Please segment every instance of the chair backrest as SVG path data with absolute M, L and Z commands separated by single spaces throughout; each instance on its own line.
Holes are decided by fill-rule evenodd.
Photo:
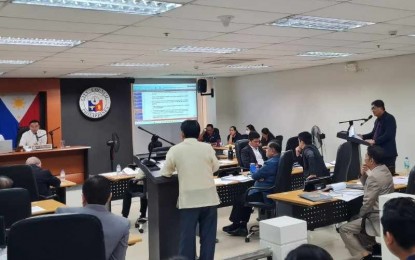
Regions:
M 295 136 L 290 138 L 287 140 L 286 147 L 285 151 L 286 149 L 286 151 L 291 150 L 293 150 L 294 151 L 295 149 L 299 144 L 298 140 L 298 136 Z
M 80 260 L 105 260 L 105 248 L 103 231 L 101 222 L 98 218 L 92 215 L 80 214 L 60 214 L 56 215 L 49 215 L 25 219 L 12 225 L 9 235 L 7 252 L 9 260 L 57 260 L 71 260 L 75 259 Z
M 27 218 L 31 216 L 31 204 L 29 192 L 25 189 L 21 188 L 13 188 L 9 189 L 4 189 L 0 190 L 0 216 L 4 216 L 4 220 L 5 228 L 8 229 L 14 223 L 20 220 Z
M 10 166 L 0 166 L 0 175 L 6 176 L 13 180 L 13 188 L 24 188 L 29 192 L 31 201 L 35 201 L 39 200 L 38 190 L 35 178 L 31 167 L 27 165 L 12 165 Z
M 285 192 L 287 191 L 291 191 L 292 182 L 291 184 L 292 176 L 293 159 L 294 160 L 293 152 L 290 150 L 285 152 L 281 155 L 279 162 L 277 175 L 274 192 L 277 193 Z
M 16 140 L 16 146 L 19 146 L 20 141 L 23 134 L 24 133 L 30 129 L 28 126 L 22 126 L 18 128 Z
M 408 182 L 407 186 L 406 191 L 407 194 L 411 194 L 415 195 L 415 167 L 413 167 L 410 172 L 409 175 Z
M 352 144 L 349 142 L 345 142 L 338 147 L 336 158 L 336 163 L 334 168 L 333 179 L 333 183 L 342 182 L 348 181 L 347 175 L 349 171 L 350 166 L 352 159 Z
M 248 139 L 242 139 L 235 142 L 235 150 L 236 156 L 239 166 L 243 167 L 242 164 L 241 154 L 241 150 L 248 145 L 249 141 Z
M 279 136 L 274 136 L 276 137 L 272 140 L 270 141 L 274 141 L 278 143 L 278 145 L 279 143 L 282 149 L 282 145 L 283 137 L 282 135 L 277 135 Z

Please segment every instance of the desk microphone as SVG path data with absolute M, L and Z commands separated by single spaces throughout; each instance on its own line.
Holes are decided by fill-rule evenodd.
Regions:
M 39 140 L 39 135 L 38 137 L 37 133 L 36 131 L 35 136 L 37 140 L 38 143 Z
M 370 115 L 367 119 L 363 120 L 365 121 L 360 124 L 361 126 L 371 119 L 373 116 L 374 115 Z

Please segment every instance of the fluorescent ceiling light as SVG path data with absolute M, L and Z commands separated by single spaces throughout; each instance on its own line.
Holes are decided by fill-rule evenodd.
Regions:
M 242 49 L 238 48 L 224 48 L 208 47 L 204 47 L 186 46 L 178 46 L 180 47 L 176 47 L 166 50 L 172 52 L 191 53 L 208 53 L 223 54 L 227 54 L 234 53 L 242 51 Z
M 326 30 L 335 31 L 344 31 L 374 24 L 375 23 L 369 22 L 357 21 L 336 19 L 332 18 L 327 18 L 307 16 L 288 16 L 290 17 L 283 18 L 267 25 L 272 25 L 276 26 L 285 27 L 301 28 L 310 29 Z
M 311 57 L 319 57 L 330 58 L 347 57 L 352 55 L 354 54 L 349 53 L 345 53 L 327 52 L 315 52 L 311 51 L 309 52 L 301 53 L 296 56 Z
M 415 37 L 415 34 L 411 34 L 413 35 L 409 35 L 407 36 L 414 37 Z
M 2 75 L 6 72 L 0 72 L 0 75 Z
M 270 66 L 264 65 L 228 65 L 227 68 L 238 69 L 260 69 L 267 68 Z
M 25 60 L 0 60 L 0 64 L 17 65 L 25 65 L 33 63 L 35 61 Z
M 70 47 L 78 45 L 82 43 L 82 41 L 78 40 L 71 40 L 51 39 L 29 38 L 6 37 L 5 37 L 0 37 L 0 44 L 9 45 L 25 45 L 42 46 L 63 47 Z
M 163 67 L 168 66 L 171 64 L 155 63 L 114 63 L 110 65 L 112 66 L 119 67 L 147 67 L 151 68 L 158 67 Z
M 71 76 L 95 76 L 99 77 L 106 76 L 117 76 L 122 74 L 120 73 L 71 73 L 66 75 Z
M 141 0 L 12 0 L 12 3 L 25 4 L 47 6 L 59 7 L 72 8 L 94 10 L 116 12 L 133 14 L 146 15 L 154 15 L 162 13 L 176 8 L 182 6 L 181 4 L 162 2 L 157 1 Z

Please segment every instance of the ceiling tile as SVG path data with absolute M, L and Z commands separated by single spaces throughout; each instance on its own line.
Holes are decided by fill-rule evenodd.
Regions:
M 238 42 L 257 43 L 280 43 L 294 40 L 299 38 L 293 37 L 279 37 L 267 36 L 257 35 L 254 37 L 249 34 L 245 34 L 234 33 L 230 34 L 225 34 L 215 37 L 210 38 L 209 40 L 220 41 Z
M 0 36 L 5 37 L 10 37 L 33 38 L 40 38 L 59 39 L 63 39 L 82 40 L 84 41 L 93 39 L 98 37 L 103 34 L 87 33 L 65 32 L 56 31 L 34 30 L 15 29 L 1 28 L 0 26 Z
M 351 0 L 351 3 L 361 4 L 374 6 L 390 8 L 406 10 L 415 10 L 415 1 L 411 0 L 361 0 Z
M 388 22 L 390 24 L 407 25 L 415 26 L 415 16 L 411 16 L 409 17 L 408 17 L 400 19 L 396 19 Z
M 392 9 L 377 7 L 363 5 L 359 5 L 347 3 L 343 3 L 336 5 L 311 12 L 305 13 L 305 15 L 321 17 L 326 17 L 333 18 L 354 20 L 372 22 L 382 22 L 414 15 L 415 13 L 414 11 L 409 11 Z
M 261 11 L 270 12 L 277 12 L 282 13 L 297 14 L 310 11 L 315 10 L 336 4 L 337 3 L 332 1 L 306 0 L 263 0 L 259 1 L 245 0 L 198 0 L 193 3 L 194 4 L 230 8 L 236 8 L 240 9 Z
M 405 44 L 411 45 L 415 45 L 415 37 L 403 36 L 399 36 L 401 37 L 396 37 L 384 40 L 381 42 L 388 43 Z
M 231 8 L 224 8 L 195 5 L 190 4 L 185 6 L 168 12 L 162 15 L 168 17 L 184 19 L 204 20 L 213 21 L 221 21 L 217 16 L 226 15 L 231 15 L 235 17 L 231 21 L 231 23 L 240 23 L 251 24 L 253 25 L 267 23 L 287 16 L 290 14 L 282 13 L 275 13 L 254 11 L 242 10 L 235 9 Z
M 121 35 L 109 34 L 96 39 L 96 41 L 107 42 L 123 43 L 136 44 L 134 43 L 141 44 L 149 44 L 170 45 L 174 46 L 179 45 L 188 45 L 195 41 L 192 40 L 182 39 L 165 38 L 149 37 L 131 36 Z
M 384 23 L 380 23 L 369 26 L 367 26 L 350 30 L 350 32 L 379 34 L 388 35 L 390 35 L 391 30 L 392 31 L 397 31 L 397 35 L 404 35 L 415 34 L 415 26 L 409 26 L 393 24 Z
M 392 49 L 400 48 L 408 46 L 408 44 L 398 44 L 394 43 L 376 42 L 363 42 L 365 43 L 360 43 L 348 45 L 347 47 L 356 48 L 361 48 L 378 50 L 379 49 L 385 50 Z
M 259 25 L 261 26 L 257 26 L 246 29 L 241 30 L 236 33 L 255 35 L 261 35 L 279 37 L 293 37 L 300 38 L 313 36 L 327 34 L 331 32 L 320 30 L 306 29 L 296 28 L 292 28 L 272 26 L 264 25 Z
M 264 43 L 246 43 L 238 42 L 218 41 L 214 41 L 206 40 L 204 41 L 199 41 L 192 44 L 192 46 L 204 47 L 208 47 L 227 48 L 241 48 L 245 49 L 256 48 L 268 45 Z
M 267 50 L 286 51 L 296 51 L 300 52 L 307 51 L 311 49 L 316 50 L 320 50 L 325 48 L 324 46 L 308 45 L 298 45 L 290 43 L 282 43 L 284 44 L 279 44 L 271 45 L 259 48 L 256 50 L 260 50 L 262 49 Z
M 334 32 L 334 33 L 317 36 L 314 38 L 333 40 L 338 40 L 359 41 L 369 41 L 380 40 L 388 38 L 392 37 L 391 36 L 378 34 L 358 33 L 350 32 Z
M 114 32 L 114 34 L 126 35 L 135 36 L 141 36 L 154 37 L 171 39 L 191 39 L 200 40 L 222 35 L 222 33 L 213 32 L 197 31 L 183 30 L 167 29 L 163 28 L 145 27 L 130 26 L 128 27 Z M 166 32 L 168 34 L 166 37 Z
M 301 45 L 307 45 L 326 46 L 333 46 L 331 47 L 344 46 L 349 45 L 354 43 L 358 43 L 358 41 L 354 41 L 336 40 L 319 39 L 315 38 L 306 38 L 298 40 L 297 40 L 290 42 L 290 44 Z

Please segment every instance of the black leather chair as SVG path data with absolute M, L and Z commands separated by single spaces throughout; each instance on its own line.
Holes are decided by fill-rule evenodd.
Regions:
M 340 182 L 344 182 L 349 180 L 347 176 L 351 164 L 352 158 L 352 144 L 349 142 L 345 142 L 338 147 L 336 158 L 336 163 L 334 168 L 333 177 L 332 179 L 334 184 L 335 183 Z
M 49 215 L 25 219 L 13 224 L 10 230 L 7 250 L 8 260 L 72 260 L 105 260 L 105 248 L 103 231 L 101 222 L 98 218 L 92 215 L 80 214 L 59 214 L 57 215 Z
M 259 190 L 263 192 L 270 191 L 273 193 L 279 193 L 284 192 L 291 191 L 291 176 L 293 161 L 293 151 L 287 151 L 282 154 L 280 158 L 274 186 L 267 188 L 260 188 L 252 187 L 247 190 L 245 194 L 245 206 L 258 208 L 261 211 L 265 212 L 265 214 L 260 214 L 259 220 L 271 218 L 277 215 L 275 202 L 270 204 L 265 202 L 251 202 L 247 201 L 248 197 L 249 191 L 254 189 Z M 259 225 L 253 225 L 249 230 L 249 232 L 245 239 L 245 242 L 249 242 L 251 236 L 259 231 Z
M 413 167 L 410 172 L 409 175 L 408 182 L 406 190 L 406 193 L 409 194 L 415 195 L 415 167 Z
M 20 220 L 27 218 L 31 216 L 31 204 L 29 192 L 25 189 L 21 188 L 12 188 L 8 189 L 4 189 L 0 190 L 0 216 L 4 216 L 4 223 L 6 230 L 9 229 L 12 224 Z
M 249 141 L 248 139 L 242 139 L 235 142 L 235 150 L 236 156 L 239 166 L 245 170 L 248 170 L 245 168 L 243 168 L 242 163 L 241 155 L 241 151 L 244 147 L 248 145 Z
M 31 201 L 36 201 L 40 199 L 39 197 L 38 190 L 36 182 L 34 175 L 30 166 L 26 165 L 13 165 L 9 166 L 0 166 L 0 175 L 6 176 L 13 180 L 13 189 L 18 187 L 26 189 L 29 192 Z
M 277 135 L 279 136 L 274 136 L 276 137 L 272 140 L 271 141 L 277 142 L 282 148 L 283 136 L 281 135 Z
M 27 126 L 21 126 L 23 127 L 19 127 L 17 132 L 16 143 L 16 147 L 19 146 L 20 141 L 23 134 L 23 133 L 27 132 L 30 128 Z
M 289 151 L 289 150 L 293 151 L 294 161 L 294 163 L 297 163 L 303 166 L 303 160 L 301 156 L 296 156 L 295 153 L 295 149 L 299 144 L 298 140 L 298 136 L 295 136 L 288 139 L 286 145 L 286 149 L 284 150 Z

